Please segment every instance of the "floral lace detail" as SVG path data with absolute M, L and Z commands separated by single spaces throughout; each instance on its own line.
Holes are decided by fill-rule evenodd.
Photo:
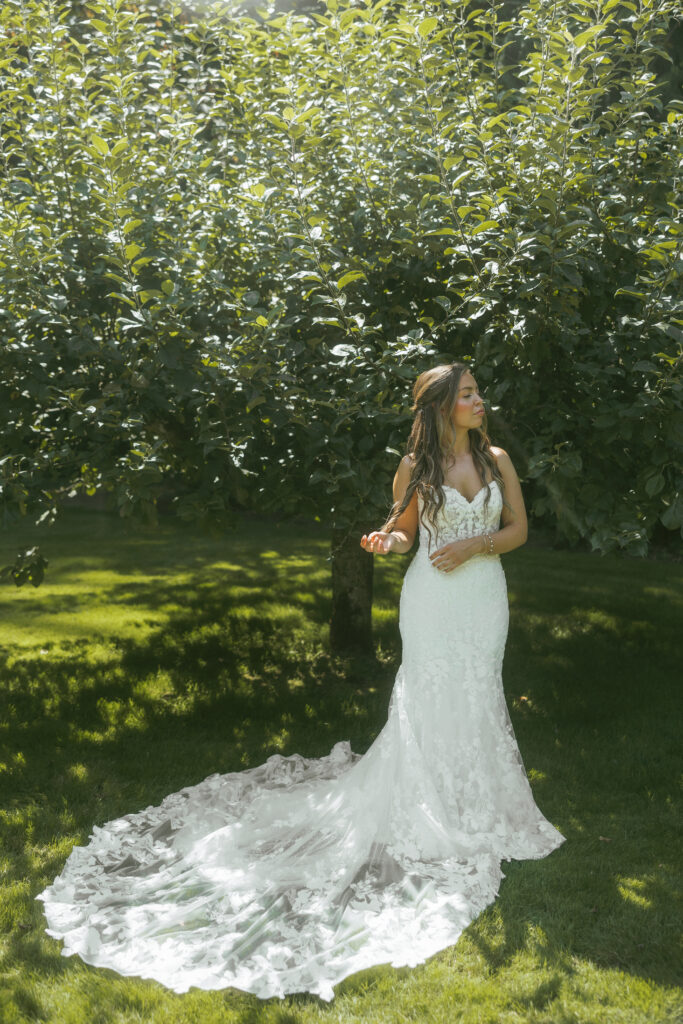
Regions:
M 400 626 L 404 654 L 392 692 L 386 724 L 363 757 L 342 740 L 323 758 L 273 755 L 262 765 L 240 772 L 216 774 L 166 797 L 161 803 L 94 828 L 87 847 L 74 847 L 60 876 L 40 894 L 51 935 L 64 941 L 63 953 L 129 975 L 153 978 L 178 992 L 231 986 L 264 997 L 309 990 L 330 1001 L 335 983 L 358 970 L 380 963 L 413 966 L 456 941 L 464 928 L 495 898 L 502 878 L 501 860 L 545 857 L 565 840 L 534 803 L 504 699 L 501 671 L 509 623 L 505 575 L 498 556 L 475 556 L 449 574 L 438 571 L 428 559 L 428 531 L 420 524 L 420 544 L 406 572 L 400 597 Z M 494 481 L 486 509 L 483 490 L 470 502 L 450 488 L 438 518 L 438 545 L 498 528 L 503 499 Z

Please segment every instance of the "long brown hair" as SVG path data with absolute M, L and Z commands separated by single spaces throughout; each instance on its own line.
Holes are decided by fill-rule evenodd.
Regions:
M 436 519 L 445 499 L 443 490 L 444 476 L 442 465 L 455 442 L 455 430 L 452 421 L 461 376 L 471 368 L 460 361 L 436 366 L 420 374 L 413 385 L 411 412 L 415 413 L 411 431 L 406 444 L 406 454 L 412 458 L 411 477 L 403 500 L 394 504 L 386 522 L 380 530 L 390 533 L 416 490 L 423 500 L 421 519 L 428 532 L 430 551 L 432 536 L 430 524 L 438 535 Z M 488 507 L 491 493 L 490 483 L 486 479 L 488 469 L 499 486 L 506 505 L 504 484 L 486 430 L 486 414 L 480 426 L 468 430 L 472 457 L 483 486 L 487 488 L 483 507 Z

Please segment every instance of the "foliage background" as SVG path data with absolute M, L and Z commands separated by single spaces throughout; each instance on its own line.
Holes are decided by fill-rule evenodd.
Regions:
M 122 515 L 153 519 L 165 494 L 183 518 L 221 523 L 242 507 L 305 515 L 346 530 L 386 513 L 391 480 L 408 432 L 410 386 L 417 372 L 441 359 L 471 359 L 489 404 L 492 439 L 508 448 L 523 479 L 531 516 L 572 541 L 644 555 L 653 536 L 682 528 L 680 351 L 681 24 L 670 0 L 573 0 L 569 3 L 336 2 L 281 14 L 276 7 L 117 1 L 6 0 L 0 13 L 1 281 L 0 420 L 4 523 L 26 513 L 49 523 L 67 494 L 107 489 Z

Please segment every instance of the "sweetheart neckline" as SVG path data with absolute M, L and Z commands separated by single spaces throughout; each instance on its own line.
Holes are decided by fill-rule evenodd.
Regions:
M 487 486 L 487 484 L 482 485 L 478 492 L 475 494 L 471 500 L 467 499 L 458 489 L 450 485 L 445 484 L 441 484 L 443 488 L 454 491 L 457 494 L 469 505 L 472 505 L 478 496 Z M 498 482 L 494 479 L 492 479 L 489 485 Z

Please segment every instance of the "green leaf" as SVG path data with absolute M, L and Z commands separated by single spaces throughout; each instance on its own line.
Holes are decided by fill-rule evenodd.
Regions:
M 653 496 L 659 492 L 663 487 L 665 482 L 664 477 L 661 473 L 658 473 L 648 479 L 645 484 L 645 490 L 649 496 Z
M 288 131 L 289 127 L 286 122 L 282 120 L 279 116 L 271 112 L 266 112 L 262 114 L 263 118 L 267 120 L 281 130 Z
M 428 35 L 435 29 L 436 29 L 439 23 L 437 17 L 429 17 L 419 22 L 418 31 L 421 37 L 424 38 Z
M 133 301 L 127 296 L 119 292 L 109 292 L 106 297 L 109 298 L 115 298 L 123 302 L 130 307 L 134 309 L 137 309 L 135 302 Z
M 664 322 L 659 322 L 654 324 L 655 328 L 677 341 L 683 343 L 683 331 L 679 328 L 671 324 Z M 662 355 L 660 352 L 658 355 Z
M 475 227 L 471 231 L 471 235 L 475 235 L 481 232 L 498 226 L 498 222 L 494 220 L 487 220 L 480 223 Z
M 357 17 L 362 17 L 361 11 L 357 8 L 349 8 L 342 13 L 339 19 L 340 28 L 343 30 Z
M 126 258 L 130 261 L 134 259 L 139 253 L 143 251 L 141 246 L 136 243 L 131 243 L 125 247 L 125 254 Z
M 474 172 L 472 168 L 468 168 L 460 174 L 454 179 L 453 183 L 453 187 L 457 186 L 470 175 Z
M 601 31 L 605 27 L 601 24 L 593 25 L 572 39 L 572 45 L 579 50 L 581 49 Z
M 90 139 L 92 145 L 101 155 L 106 156 L 110 155 L 109 147 L 106 141 L 102 138 L 96 135 L 92 135 Z
M 683 496 L 678 494 L 660 517 L 663 524 L 667 529 L 677 529 L 683 525 Z
M 366 279 L 366 274 L 358 270 L 354 270 L 346 273 L 336 282 L 337 288 L 341 290 L 348 284 L 353 281 L 360 279 Z

